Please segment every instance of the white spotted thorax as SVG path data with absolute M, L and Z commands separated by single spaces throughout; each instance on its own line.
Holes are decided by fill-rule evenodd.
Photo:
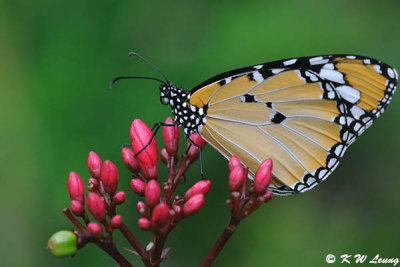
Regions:
M 167 84 L 163 84 L 159 87 L 160 91 L 160 100 L 162 104 L 170 106 L 173 114 L 174 114 L 174 120 L 177 126 L 183 126 L 185 135 L 189 135 L 193 133 L 199 133 L 205 123 L 206 118 L 206 112 L 205 108 L 199 108 L 195 106 L 190 104 L 191 93 L 183 90 L 183 88 L 180 88 L 170 83 L 165 83 Z

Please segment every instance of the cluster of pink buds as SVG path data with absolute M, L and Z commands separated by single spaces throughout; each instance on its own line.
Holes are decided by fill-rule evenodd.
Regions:
M 236 156 L 230 157 L 229 164 L 230 173 L 228 185 L 231 192 L 231 199 L 227 201 L 229 207 L 233 218 L 240 220 L 247 216 L 257 209 L 261 204 L 269 201 L 273 195 L 272 191 L 266 190 L 271 181 L 273 163 L 271 159 L 265 160 L 259 167 L 255 175 L 254 181 L 250 184 L 249 189 L 247 184 L 248 168 L 243 168 L 239 160 Z
M 138 221 L 138 225 L 142 230 L 165 234 L 169 232 L 181 219 L 190 217 L 197 213 L 204 203 L 205 197 L 211 186 L 211 182 L 208 180 L 202 180 L 193 185 L 186 193 L 183 199 L 177 195 L 171 199 L 171 188 L 172 188 L 168 182 L 164 183 L 163 186 L 164 197 L 161 196 L 160 186 L 156 180 L 150 180 L 145 187 L 145 202 L 141 201 L 137 201 L 137 211 L 142 216 Z M 131 184 L 139 182 L 135 179 L 132 179 Z M 141 194 L 136 191 L 137 187 L 132 186 L 132 188 L 136 193 Z
M 140 245 L 136 239 L 131 234 L 123 222 L 122 216 L 116 213 L 116 207 L 124 202 L 126 198 L 125 192 L 121 191 L 117 191 L 118 183 L 118 171 L 115 165 L 111 161 L 107 160 L 103 162 L 95 152 L 90 152 L 87 159 L 87 165 L 91 178 L 88 179 L 88 192 L 85 197 L 85 191 L 83 182 L 79 175 L 74 172 L 69 173 L 67 181 L 67 188 L 70 198 L 70 209 L 64 207 L 63 212 L 74 225 L 78 229 L 71 231 L 62 231 L 55 233 L 49 241 L 49 248 L 52 253 L 58 256 L 64 256 L 73 254 L 88 243 L 94 243 L 115 259 L 120 265 L 127 266 L 132 266 L 120 252 L 116 248 L 112 236 L 114 230 L 119 229 L 132 245 L 136 249 L 140 250 Z M 79 217 L 85 223 L 83 224 L 79 221 Z M 88 218 L 90 214 L 93 219 Z M 89 212 L 87 214 L 85 206 Z
M 187 142 L 186 153 L 178 156 L 179 130 L 177 126 L 172 126 L 172 118 L 166 118 L 162 132 L 165 147 L 161 149 L 160 156 L 162 162 L 167 166 L 168 174 L 164 181 L 159 181 L 158 168 L 158 155 L 157 144 L 152 131 L 139 118 L 133 121 L 130 130 L 132 149 L 127 147 L 122 148 L 121 157 L 132 177 L 121 181 L 126 183 L 130 182 L 131 189 L 140 198 L 135 205 L 140 217 L 137 221 L 137 225 L 141 230 L 151 232 L 153 237 L 145 246 L 139 242 L 123 221 L 122 216 L 117 213 L 117 207 L 125 202 L 126 196 L 125 192 L 117 190 L 119 180 L 117 167 L 109 159 L 103 162 L 95 152 L 90 152 L 87 159 L 87 165 L 91 176 L 88 180 L 88 191 L 85 196 L 85 188 L 82 179 L 74 172 L 69 173 L 67 181 L 67 187 L 70 198 L 70 208 L 64 208 L 63 212 L 76 228 L 71 231 L 61 231 L 54 234 L 49 241 L 49 249 L 55 256 L 65 256 L 74 254 L 88 243 L 94 243 L 107 253 L 122 266 L 133 266 L 120 252 L 113 241 L 113 234 L 117 229 L 134 249 L 122 248 L 139 256 L 145 266 L 160 266 L 161 261 L 166 258 L 169 248 L 164 248 L 165 242 L 168 235 L 183 219 L 193 216 L 199 211 L 205 202 L 205 197 L 211 187 L 211 181 L 204 179 L 200 180 L 196 179 L 194 184 L 184 193 L 183 198 L 175 194 L 177 187 L 183 179 L 185 173 L 189 167 L 199 156 L 205 142 L 198 134 L 192 134 L 190 138 L 197 146 Z M 260 206 L 271 199 L 273 193 L 267 189 L 272 177 L 272 159 L 265 160 L 260 166 L 255 175 L 254 181 L 248 184 L 248 169 L 243 167 L 238 158 L 234 156 L 229 161 L 230 172 L 228 186 L 231 192 L 231 198 L 227 201 L 231 215 L 231 220 L 213 247 L 202 262 L 200 266 L 210 266 L 240 222 Z
M 161 151 L 162 160 L 167 166 L 169 171 L 168 180 L 162 184 L 162 189 L 157 179 L 157 158 L 158 156 L 156 143 L 154 139 L 149 146 L 139 154 L 136 161 L 134 154 L 140 151 L 149 141 L 152 135 L 151 131 L 141 120 L 134 120 L 131 127 L 131 138 L 133 151 L 128 148 L 123 148 L 122 153 L 122 158 L 125 164 L 132 173 L 133 178 L 130 183 L 132 190 L 138 195 L 145 198 L 137 203 L 137 210 L 142 217 L 138 221 L 139 227 L 145 231 L 150 230 L 154 232 L 160 231 L 166 234 L 180 220 L 185 217 L 189 217 L 193 215 L 200 209 L 204 202 L 204 196 L 209 190 L 212 183 L 208 180 L 201 180 L 188 190 L 183 199 L 173 194 L 184 173 L 187 168 L 198 156 L 198 149 L 193 146 L 189 148 L 188 153 L 182 156 L 182 160 L 179 170 L 176 167 L 178 157 L 179 129 L 177 126 L 165 126 L 163 129 L 163 134 L 165 146 Z M 204 147 L 205 141 L 197 134 L 190 136 L 194 142 L 201 147 Z M 169 123 L 173 122 L 172 118 L 167 118 L 165 123 Z M 163 197 L 161 193 L 163 190 Z
M 188 143 L 188 152 L 182 156 L 178 167 L 178 160 L 179 128 L 176 126 L 165 126 L 163 129 L 163 137 L 165 146 L 161 151 L 161 161 L 168 166 L 168 179 L 160 185 L 157 179 L 158 170 L 157 169 L 158 153 L 156 141 L 153 139 L 146 149 L 142 151 L 143 147 L 147 145 L 152 137 L 152 131 L 140 120 L 134 120 L 131 127 L 130 133 L 132 145 L 132 150 L 128 148 L 122 148 L 122 158 L 126 166 L 132 173 L 133 178 L 130 182 L 132 190 L 139 196 L 145 198 L 137 202 L 137 211 L 142 216 L 138 220 L 138 226 L 145 231 L 151 231 L 154 235 L 154 240 L 147 245 L 146 250 L 153 261 L 162 259 L 166 256 L 162 251 L 167 234 L 184 218 L 192 216 L 200 210 L 204 203 L 206 194 L 210 189 L 212 183 L 208 180 L 202 180 L 194 184 L 186 193 L 182 199 L 179 195 L 174 195 L 175 191 L 185 172 L 192 162 L 196 160 L 199 155 L 198 149 Z M 191 139 L 202 149 L 205 144 L 204 140 L 197 134 L 192 134 Z M 164 124 L 169 124 L 173 122 L 172 118 L 167 118 Z M 134 154 L 139 152 L 141 153 L 135 158 Z
M 102 237 L 103 233 L 103 226 L 107 233 L 111 233 L 115 229 L 119 228 L 122 224 L 122 217 L 116 214 L 116 206 L 123 203 L 126 197 L 125 192 L 121 191 L 116 192 L 118 184 L 118 171 L 116 167 L 111 161 L 107 160 L 103 163 L 98 155 L 93 151 L 89 153 L 87 160 L 87 166 L 92 177 L 88 179 L 88 185 L 89 192 L 86 196 L 86 206 L 89 212 L 96 221 L 90 221 L 85 209 L 85 203 L 84 186 L 81 178 L 74 172 L 69 173 L 67 181 L 67 188 L 71 199 L 70 206 L 71 210 L 75 216 L 82 218 L 87 225 L 87 230 L 98 237 Z M 107 222 L 107 215 L 111 219 Z
M 117 214 L 116 207 L 125 202 L 126 194 L 122 191 L 117 191 L 118 181 L 118 171 L 115 165 L 109 160 L 103 162 L 95 152 L 90 152 L 87 159 L 87 165 L 91 176 L 88 180 L 88 192 L 85 197 L 85 189 L 82 179 L 74 172 L 70 173 L 67 180 L 67 188 L 71 199 L 70 209 L 66 208 L 62 210 L 78 230 L 73 230 L 73 235 L 69 235 L 67 231 L 62 231 L 53 236 L 49 246 L 50 250 L 57 256 L 70 255 L 90 242 L 94 243 L 108 253 L 120 264 L 126 266 L 132 266 L 116 248 L 113 241 L 113 231 L 118 229 L 133 247 L 134 251 L 142 260 L 146 266 L 158 266 L 161 260 L 165 258 L 168 250 L 163 248 L 165 240 L 170 231 L 183 219 L 190 217 L 197 213 L 204 204 L 205 196 L 210 189 L 212 183 L 208 180 L 201 180 L 194 184 L 185 194 L 183 198 L 174 193 L 188 167 L 198 158 L 200 151 L 188 142 L 187 152 L 179 158 L 178 154 L 179 130 L 177 126 L 164 126 L 163 133 L 165 146 L 161 151 L 161 159 L 168 167 L 168 179 L 160 185 L 158 181 L 158 155 L 157 144 L 152 132 L 141 120 L 137 119 L 132 122 L 130 130 L 132 149 L 124 147 L 121 152 L 122 161 L 132 174 L 130 184 L 133 191 L 143 199 L 137 202 L 137 210 L 141 216 L 137 223 L 140 229 L 152 232 L 154 236 L 151 242 L 146 246 L 142 245 L 124 223 L 121 215 Z M 191 138 L 199 148 L 203 148 L 205 144 L 204 140 L 197 134 L 192 134 Z M 165 123 L 169 124 L 173 122 L 172 118 L 167 118 Z M 68 243 L 68 250 L 64 247 Z M 80 217 L 84 224 L 78 220 Z M 89 219 L 90 214 L 93 219 Z

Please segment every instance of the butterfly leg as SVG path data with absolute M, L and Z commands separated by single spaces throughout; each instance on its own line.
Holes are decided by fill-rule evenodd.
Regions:
M 192 140 L 191 140 L 190 136 L 186 136 L 188 140 L 190 143 L 190 144 L 187 150 L 186 155 L 189 150 L 192 144 L 197 150 L 198 148 L 199 153 L 200 167 L 200 173 L 203 180 L 205 179 L 204 176 L 203 168 L 202 151 L 200 147 Z
M 174 126 L 176 125 L 174 121 L 174 123 L 169 123 L 159 122 L 155 124 L 154 125 L 151 129 L 152 132 L 155 129 L 152 136 L 147 144 L 141 149 L 136 153 L 135 153 L 134 157 L 136 157 L 145 149 L 150 145 L 157 133 L 161 126 Z

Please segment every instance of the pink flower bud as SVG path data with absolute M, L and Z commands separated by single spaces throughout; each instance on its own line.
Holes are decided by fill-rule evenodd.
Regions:
M 160 187 L 157 181 L 155 180 L 150 180 L 147 184 L 145 190 L 145 198 L 147 205 L 151 208 L 155 207 L 160 201 Z
M 168 221 L 170 217 L 170 211 L 168 205 L 164 203 L 159 203 L 161 204 L 156 205 L 152 212 L 152 221 L 155 225 L 160 226 L 160 227 L 165 225 Z
M 238 191 L 241 187 L 243 184 L 245 178 L 243 169 L 241 165 L 236 165 L 230 172 L 228 186 L 231 191 Z
M 90 173 L 94 178 L 99 179 L 100 177 L 101 168 L 102 162 L 100 158 L 95 152 L 91 151 L 88 156 L 87 161 L 87 165 Z
M 88 193 L 88 194 L 86 198 L 87 204 L 89 211 L 94 218 L 99 221 L 104 221 L 106 217 L 106 212 L 105 205 L 102 199 L 97 193 L 92 192 Z
M 147 207 L 145 203 L 141 201 L 138 201 L 137 204 L 137 210 L 139 213 L 139 214 L 143 215 L 147 211 Z
M 146 231 L 150 229 L 152 224 L 150 220 L 146 218 L 140 218 L 138 221 L 138 225 L 142 230 Z
M 183 208 L 183 213 L 185 217 L 189 217 L 192 216 L 199 211 L 203 204 L 204 204 L 205 198 L 203 194 L 195 194 L 197 195 L 193 195 L 185 204 Z
M 271 191 L 266 191 L 263 195 L 264 202 L 268 202 L 272 197 L 273 196 L 273 192 Z
M 118 183 L 118 171 L 116 167 L 111 161 L 107 160 L 103 163 L 101 170 L 101 180 L 103 184 L 104 188 L 107 193 L 113 194 L 116 190 Z
M 178 150 L 179 138 L 179 127 L 177 126 L 164 126 L 163 129 L 163 135 L 165 147 L 169 155 L 174 155 L 176 154 Z M 167 119 L 166 117 L 165 123 L 174 123 L 174 121 L 172 118 L 168 117 Z
M 160 153 L 161 155 L 161 159 L 164 164 L 167 164 L 169 159 L 169 155 L 166 149 L 167 148 L 163 148 Z
M 145 150 L 140 153 L 137 157 L 138 162 L 144 174 L 147 179 L 154 179 L 157 177 L 158 173 L 157 169 L 158 153 L 156 141 L 154 138 L 151 143 Z M 139 152 L 145 145 L 147 145 L 153 135 L 152 131 L 139 119 L 135 119 L 132 123 L 130 131 L 130 134 L 132 145 L 133 150 L 135 154 Z
M 271 180 L 273 163 L 271 159 L 266 159 L 268 160 L 263 161 L 256 172 L 254 180 L 254 189 L 255 193 L 259 195 L 263 195 L 269 184 Z
M 103 231 L 102 227 L 97 223 L 95 222 L 90 222 L 87 226 L 88 231 L 93 234 L 97 236 L 101 236 L 103 232 Z
M 198 133 L 195 133 L 190 135 L 190 139 L 201 149 L 203 149 L 205 145 L 205 142 Z M 187 145 L 191 147 L 190 148 L 187 154 L 192 160 L 194 160 L 198 158 L 200 152 L 199 152 L 198 148 L 197 148 L 193 145 L 190 146 L 190 143 L 189 141 Z
M 67 183 L 67 189 L 70 196 L 71 200 L 75 200 L 79 201 L 83 206 L 84 202 L 84 186 L 82 181 L 78 174 L 77 174 L 74 172 L 70 172 L 68 176 Z
M 203 194 L 203 195 L 207 194 L 210 189 L 211 185 L 211 181 L 209 180 L 201 180 L 196 183 L 189 189 L 187 191 L 184 196 L 184 200 L 186 201 L 190 199 L 193 196 L 197 194 Z
M 122 150 L 121 155 L 123 161 L 125 165 L 131 172 L 135 173 L 139 173 L 140 169 L 139 163 L 138 162 L 134 156 L 134 152 L 130 149 L 126 147 L 125 146 Z
M 73 213 L 77 216 L 82 216 L 84 211 L 84 207 L 83 206 L 79 201 L 75 200 L 71 200 L 70 205 L 70 207 Z
M 229 169 L 231 172 L 233 168 L 237 166 L 241 166 L 240 167 L 242 166 L 240 161 L 236 156 L 232 156 L 229 160 L 229 165 L 228 163 Z
M 130 183 L 130 185 L 133 191 L 139 195 L 144 197 L 145 191 L 146 184 L 142 181 L 139 179 L 132 179 Z
M 114 195 L 112 199 L 113 199 L 114 203 L 118 205 L 118 204 L 122 204 L 125 200 L 126 199 L 126 195 L 124 191 L 120 191 L 118 192 Z
M 110 223 L 111 227 L 115 229 L 115 228 L 119 228 L 122 225 L 123 221 L 122 217 L 120 215 L 116 215 L 111 218 Z

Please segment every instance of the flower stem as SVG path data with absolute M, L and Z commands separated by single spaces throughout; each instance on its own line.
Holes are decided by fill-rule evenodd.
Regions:
M 147 266 L 152 266 L 149 259 L 148 255 L 145 250 L 143 246 L 141 244 L 131 232 L 128 228 L 123 222 L 119 229 L 120 231 L 123 235 L 136 251 L 138 253 L 142 260 L 146 267 Z
M 116 248 L 112 240 L 112 236 L 104 237 L 100 238 L 88 232 L 84 232 L 86 233 L 77 233 L 78 238 L 77 245 L 78 249 L 80 249 L 84 247 L 87 243 L 93 243 L 95 244 L 112 257 L 120 266 L 129 267 L 133 267 L 133 266 Z
M 162 234 L 160 235 L 156 235 L 155 238 L 155 248 L 153 252 L 152 259 L 152 261 L 156 267 L 160 266 L 161 260 L 161 256 L 164 246 L 166 238 L 166 236 Z
M 102 244 L 97 244 L 100 248 L 110 255 L 120 266 L 127 267 L 133 267 L 133 265 L 117 250 L 113 244 L 111 247 L 106 247 Z
M 62 211 L 64 214 L 79 230 L 80 231 L 84 233 L 85 232 L 87 232 L 86 228 L 78 221 L 70 211 L 68 208 L 64 208 Z
M 240 221 L 241 220 L 237 218 L 232 216 L 230 221 L 228 225 L 227 225 L 222 233 L 214 245 L 206 256 L 203 260 L 200 265 L 202 267 L 210 266 L 219 254 L 236 229 Z

